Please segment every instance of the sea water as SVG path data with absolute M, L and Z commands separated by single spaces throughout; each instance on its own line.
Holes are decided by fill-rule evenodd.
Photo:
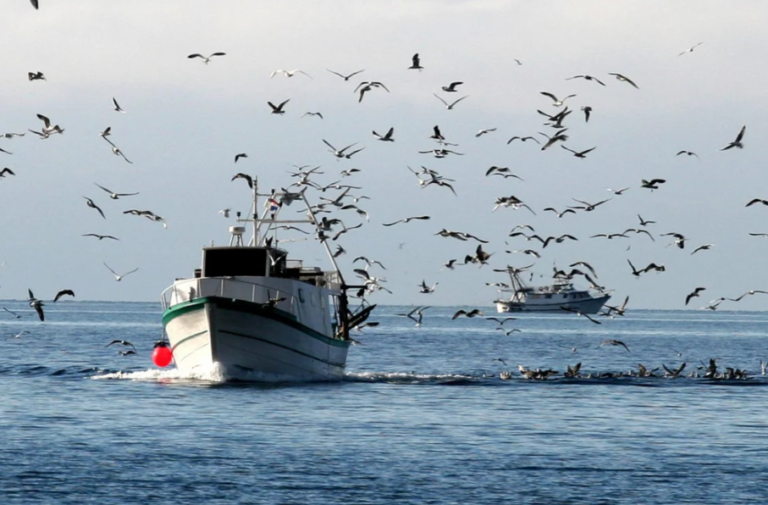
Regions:
M 481 317 L 451 319 L 458 307 L 428 308 L 420 328 L 403 315 L 413 307 L 378 307 L 370 319 L 381 323 L 352 335 L 360 344 L 350 348 L 346 379 L 338 383 L 256 383 L 214 367 L 193 377 L 151 364 L 152 344 L 162 336 L 159 304 L 61 301 L 47 306 L 45 323 L 23 301 L 0 302 L 23 317 L 0 313 L 0 504 L 522 504 L 754 503 L 768 499 L 768 379 L 761 374 L 761 362 L 768 361 L 767 313 L 712 311 L 628 311 L 626 317 L 602 318 L 599 325 L 572 314 L 527 314 L 501 324 Z M 748 372 L 745 380 L 713 380 L 702 377 L 711 358 L 722 372 L 728 367 Z M 540 382 L 520 377 L 519 364 L 528 369 L 554 369 L 560 374 Z M 563 371 L 581 362 L 581 379 L 563 379 Z M 654 372 L 653 378 L 628 376 L 641 364 Z M 674 369 L 687 363 L 679 378 L 664 378 L 664 367 Z M 136 346 L 136 354 L 121 355 L 128 347 L 110 341 L 127 340 Z M 601 345 L 604 340 L 620 340 L 628 346 Z M 511 380 L 501 380 L 499 372 L 512 371 Z

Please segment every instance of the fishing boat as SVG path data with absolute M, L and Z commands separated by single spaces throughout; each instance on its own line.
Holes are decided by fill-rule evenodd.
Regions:
M 498 291 L 511 294 L 508 299 L 498 299 L 494 301 L 498 313 L 523 312 L 578 311 L 584 314 L 596 314 L 610 298 L 610 293 L 600 288 L 579 289 L 575 287 L 570 278 L 564 277 L 556 277 L 552 285 L 535 287 L 527 285 L 522 279 L 520 275 L 524 269 L 509 268 L 503 271 L 509 272 L 510 283 Z
M 237 222 L 252 225 L 250 241 L 245 242 L 246 226 L 229 226 L 230 241 L 227 246 L 211 246 L 202 248 L 202 264 L 193 277 L 178 279 L 161 294 L 163 325 L 176 367 L 184 374 L 207 370 L 217 363 L 226 374 L 231 371 L 236 377 L 245 372 L 249 380 L 282 381 L 322 381 L 343 379 L 348 351 L 353 341 L 348 331 L 368 318 L 375 305 L 363 306 L 353 313 L 349 309 L 347 289 L 361 287 L 346 285 L 324 234 L 304 193 L 258 193 L 258 180 L 248 180 L 252 190 L 252 208 L 247 218 L 237 215 Z M 331 268 L 305 265 L 302 260 L 290 258 L 275 235 L 278 231 L 302 223 L 314 227 L 316 237 L 328 256 Z M 307 209 L 306 219 L 279 219 L 280 210 L 295 201 L 301 202 Z M 262 210 L 259 206 L 259 197 L 267 197 Z

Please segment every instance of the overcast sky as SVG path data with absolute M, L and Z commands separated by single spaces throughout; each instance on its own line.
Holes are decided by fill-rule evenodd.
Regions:
M 768 207 L 745 204 L 753 198 L 768 198 L 767 148 L 760 140 L 768 128 L 765 99 L 768 4 L 757 2 L 691 1 L 409 1 L 405 2 L 134 0 L 41 0 L 37 11 L 25 0 L 3 0 L 0 133 L 27 132 L 23 138 L 0 139 L 0 165 L 17 173 L 0 180 L 0 299 L 25 299 L 27 287 L 43 300 L 68 287 L 82 300 L 155 300 L 175 278 L 190 276 L 199 265 L 202 245 L 228 243 L 227 227 L 234 223 L 217 212 L 224 208 L 247 211 L 250 195 L 243 181 L 229 181 L 237 171 L 257 175 L 263 190 L 289 186 L 294 165 L 322 166 L 319 184 L 337 181 L 341 170 L 357 167 L 361 172 L 345 179 L 370 216 L 369 223 L 351 210 L 334 214 L 348 225 L 365 224 L 338 239 L 348 253 L 338 260 L 349 279 L 354 258 L 361 255 L 381 261 L 387 269 L 371 268 L 394 294 L 376 293 L 370 301 L 388 304 L 454 305 L 488 307 L 498 294 L 485 284 L 508 280 L 492 269 L 535 264 L 536 284 L 549 282 L 554 264 L 561 268 L 581 259 L 596 267 L 600 284 L 615 291 L 614 303 L 629 295 L 634 308 L 684 309 L 685 296 L 699 285 L 708 289 L 687 307 L 695 309 L 720 296 L 735 297 L 751 289 L 768 289 L 767 239 L 748 234 L 768 231 Z M 554 133 L 537 111 L 558 112 L 542 91 L 570 97 L 566 147 L 579 151 L 595 147 L 583 160 L 556 145 L 545 151 L 531 142 L 506 144 L 511 137 Z M 494 254 L 487 265 L 440 270 L 447 260 L 473 254 L 478 243 L 434 236 L 442 228 L 470 233 L 490 242 L 483 249 Z M 579 241 L 542 245 L 507 235 L 517 224 L 531 224 L 541 236 L 573 234 Z M 424 165 L 453 180 L 458 197 L 440 186 L 421 187 L 407 168 Z M 417 152 L 438 147 L 429 137 L 435 124 L 462 155 L 439 159 Z M 311 263 L 329 264 L 316 240 L 289 244 L 289 251 Z M 543 208 L 579 205 L 573 198 L 590 202 L 613 198 L 593 211 L 557 217 Z M 590 236 L 639 227 L 637 215 L 657 222 L 647 226 L 656 242 L 643 234 L 609 240 Z M 339 147 L 357 142 L 364 150 L 349 160 L 334 159 L 321 139 Z M 43 141 L 27 131 L 40 129 L 39 112 L 66 130 Z M 492 208 L 497 197 L 513 195 L 536 211 Z M 758 294 L 720 309 L 764 309 L 768 296 Z M 359 104 L 354 89 L 362 81 L 381 81 L 391 90 L 373 89 Z M 122 211 L 146 208 L 165 218 L 169 228 Z M 627 259 L 640 269 L 652 262 L 665 265 L 667 271 L 633 277 Z M 134 164 L 125 163 L 98 134 L 111 125 L 113 141 Z M 483 175 L 493 165 L 509 168 L 524 181 Z M 431 219 L 383 228 L 382 223 L 426 213 Z M 721 150 L 746 125 L 743 149 Z M 385 132 L 393 126 L 395 142 L 378 142 L 370 131 Z M 118 192 L 141 194 L 114 201 L 94 183 Z M 670 245 L 669 231 L 687 236 L 685 250 Z M 103 261 L 118 271 L 140 270 L 116 283 Z M 268 104 L 289 99 L 284 116 L 271 114 Z M 640 188 L 641 179 L 666 179 L 657 191 Z M 188 54 L 226 52 L 206 65 Z M 432 93 L 451 101 L 467 95 L 453 110 L 447 110 Z M 417 292 L 422 280 L 439 286 L 430 296 Z M 504 252 L 531 248 L 542 254 L 541 259 Z M 306 71 L 291 78 L 269 75 L 276 69 Z M 120 242 L 82 237 L 86 233 L 114 234 Z M 409 70 L 413 53 L 419 53 L 424 71 Z M 618 72 L 634 80 L 639 90 L 608 75 Z M 346 82 L 326 70 L 344 73 L 366 70 Z M 452 81 L 464 82 L 453 95 L 440 90 Z M 86 206 L 83 195 L 93 199 L 107 217 Z M 28 81 L 29 71 L 43 71 L 47 80 Z M 606 84 L 572 78 L 590 74 Z M 593 107 L 588 124 L 580 108 Z M 674 156 L 680 150 L 694 151 L 699 156 Z M 244 152 L 250 157 L 233 163 L 234 154 Z M 114 112 L 113 96 L 127 113 Z M 478 138 L 474 134 L 483 128 L 497 129 Z M 620 196 L 606 190 L 630 187 Z M 701 244 L 715 246 L 690 255 Z M 325 119 L 302 115 L 320 111 Z

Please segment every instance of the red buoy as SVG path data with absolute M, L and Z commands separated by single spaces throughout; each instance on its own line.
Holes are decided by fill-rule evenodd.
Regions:
M 172 362 L 173 358 L 172 350 L 165 341 L 160 341 L 155 344 L 154 349 L 152 355 L 152 360 L 156 366 L 161 367 L 166 367 Z

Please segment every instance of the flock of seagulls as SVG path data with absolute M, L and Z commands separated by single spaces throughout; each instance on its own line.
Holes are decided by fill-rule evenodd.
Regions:
M 575 158 L 585 160 L 599 147 L 570 145 L 572 137 L 568 124 L 574 120 L 569 105 L 580 97 L 577 93 L 566 94 L 539 90 L 539 94 L 549 99 L 549 111 L 535 110 L 544 120 L 542 127 L 546 132 L 513 135 L 506 141 L 507 145 L 532 141 L 542 151 L 547 151 L 556 144 Z M 370 216 L 361 206 L 360 201 L 370 198 L 357 192 L 361 187 L 336 181 L 327 185 L 316 178 L 322 173 L 317 168 L 300 167 L 290 176 L 296 180 L 282 193 L 281 208 L 290 197 L 292 188 L 311 189 L 324 193 L 334 191 L 340 192 L 312 208 L 316 215 L 325 212 L 353 212 L 368 223 Z M 500 257 L 483 249 L 482 245 L 490 242 L 468 232 L 443 229 L 431 235 L 464 243 L 472 241 L 479 244 L 463 255 L 441 262 L 442 269 L 450 271 L 460 266 L 472 265 L 481 268 Z M 524 241 L 539 244 L 541 249 L 509 247 L 508 254 L 521 253 L 539 260 L 547 247 L 581 239 L 569 233 L 551 235 L 537 232 L 528 224 L 530 234 L 512 229 L 506 238 L 510 241 Z M 589 212 L 599 212 L 633 187 L 628 186 L 620 189 L 608 189 L 614 196 L 596 201 L 572 198 L 575 203 L 558 210 L 554 205 L 541 209 L 559 218 L 576 219 Z M 456 181 L 431 168 L 422 165 L 419 170 L 403 167 L 415 175 L 420 190 L 445 191 L 446 199 L 458 195 Z M 449 112 L 462 103 L 462 107 L 471 106 L 472 102 L 464 102 L 470 96 L 462 92 L 472 84 L 465 80 L 451 80 L 432 93 Z M 384 267 L 379 261 L 365 259 L 365 268 L 354 270 L 367 287 L 357 294 L 365 304 L 365 298 L 380 290 L 389 291 L 384 285 L 385 279 L 372 273 L 372 269 Z M 428 138 L 436 143 L 436 148 L 417 151 L 439 160 L 451 156 L 465 156 L 464 149 L 453 149 L 459 143 L 448 141 L 436 124 Z M 596 233 L 587 238 L 628 239 L 641 234 L 654 241 L 653 221 L 643 219 L 638 213 L 639 227 L 629 226 L 622 232 Z M 367 149 L 358 142 L 346 144 L 319 138 L 336 161 L 347 161 Z M 342 219 L 323 217 L 322 234 L 317 239 L 334 241 L 363 225 L 346 225 Z M 494 209 L 526 210 L 537 217 L 536 209 L 517 196 L 505 194 L 497 198 Z M 390 93 L 390 89 L 381 81 L 361 80 L 352 91 L 359 104 L 370 91 Z M 43 140 L 67 131 L 44 114 L 36 114 L 43 126 L 38 131 L 28 130 Z M 525 182 L 508 167 L 492 166 L 484 169 L 485 177 Z M 666 266 L 652 262 L 639 270 L 628 257 L 629 270 L 625 273 L 637 277 L 647 274 L 666 272 Z M 297 68 L 290 70 L 278 69 L 269 73 L 269 79 L 299 77 L 308 81 L 314 79 L 307 71 Z M 430 221 L 431 215 L 419 214 L 381 223 L 384 227 Z M 599 77 L 587 74 L 578 74 L 562 79 L 567 82 L 586 81 L 602 88 L 610 85 Z M 278 102 L 267 101 L 270 114 L 281 116 L 288 114 L 291 97 Z M 402 70 L 427 74 L 429 66 L 423 66 L 420 54 L 416 52 Z M 121 213 L 145 218 L 168 226 L 163 218 L 149 210 L 131 209 Z M 373 138 L 384 143 L 395 144 L 395 126 L 390 126 L 386 130 L 372 131 Z M 422 326 L 425 312 L 430 306 L 418 306 L 401 315 Z M 728 151 L 734 148 L 743 149 L 746 130 L 745 124 L 733 139 L 719 150 Z M 661 178 L 640 179 L 638 189 L 660 190 L 667 181 Z M 111 126 L 99 134 L 109 144 L 113 154 L 132 164 L 120 148 L 110 140 Z M 199 59 L 207 66 L 215 58 L 225 57 L 227 53 L 218 51 L 205 55 L 201 53 L 188 54 L 187 59 Z M 737 302 L 749 295 L 768 293 L 756 289 L 734 298 L 723 297 L 703 308 L 714 310 L 724 300 Z M 366 71 L 362 69 L 347 73 L 326 68 L 327 72 L 347 83 Z M 607 71 L 607 75 L 639 92 L 641 88 L 634 80 L 620 73 Z M 684 249 L 687 238 L 679 232 L 655 233 L 655 237 L 672 235 L 674 248 Z M 439 282 L 428 283 L 425 278 L 416 287 L 417 292 L 427 296 L 436 292 Z M 117 192 L 93 182 L 113 200 L 135 196 L 140 192 Z M 92 197 L 82 196 L 87 206 L 106 221 L 108 215 Z M 629 296 L 620 307 L 607 307 L 601 315 L 608 317 L 624 316 Z M 700 297 L 707 287 L 697 286 L 680 301 L 686 307 L 693 298 Z M 460 309 L 453 317 L 484 317 L 481 309 Z M 42 321 L 44 303 L 33 296 L 30 289 L 29 302 Z M 594 112 L 593 105 L 579 104 L 584 123 L 588 123 Z M 35 70 L 27 73 L 28 81 L 48 81 L 43 71 Z M 114 234 L 85 233 L 82 237 L 120 241 Z M 119 274 L 105 262 L 105 266 L 118 283 L 138 268 Z M 497 127 L 478 128 L 475 138 L 492 137 Z M 341 179 L 353 178 L 361 169 L 344 167 L 339 173 Z M 254 177 L 239 171 L 230 180 L 243 179 L 252 189 Z M 617 340 L 605 340 L 600 346 L 619 346 L 630 352 L 627 344 Z M 692 249 L 691 255 L 710 250 L 715 244 L 701 244 Z M 248 153 L 241 152 L 234 155 L 234 163 L 247 163 Z M 747 207 L 758 204 L 768 205 L 768 199 L 755 198 L 746 203 Z M 122 114 L 127 113 L 113 96 L 112 101 L 113 111 Z M 680 149 L 675 156 L 700 157 L 696 152 Z M 17 174 L 7 166 L 0 171 L 0 179 Z M 342 244 L 336 243 L 334 256 L 339 257 L 347 253 Z M 447 99 L 437 93 L 456 94 L 461 87 L 462 97 Z M 324 119 L 322 112 L 312 111 L 302 115 Z M 74 292 L 66 290 L 57 294 L 54 301 L 65 295 L 74 296 Z M 691 53 L 703 43 L 699 42 L 679 54 Z M 219 211 L 226 218 L 230 218 L 230 208 Z M 595 318 L 576 312 L 594 323 L 601 323 Z M 25 134 L 5 133 L 5 139 Z M 768 237 L 768 233 L 749 233 L 753 236 Z M 512 267 L 508 266 L 494 272 L 509 272 Z M 499 324 L 501 330 L 504 323 L 515 318 L 505 318 Z M 30 0 L 35 9 L 39 8 L 37 0 Z M 133 345 L 115 340 L 110 344 Z M 0 152 L 11 155 L 10 151 L 0 148 Z M 597 275 L 590 265 L 593 278 Z M 518 59 L 513 61 L 518 65 L 523 65 Z

